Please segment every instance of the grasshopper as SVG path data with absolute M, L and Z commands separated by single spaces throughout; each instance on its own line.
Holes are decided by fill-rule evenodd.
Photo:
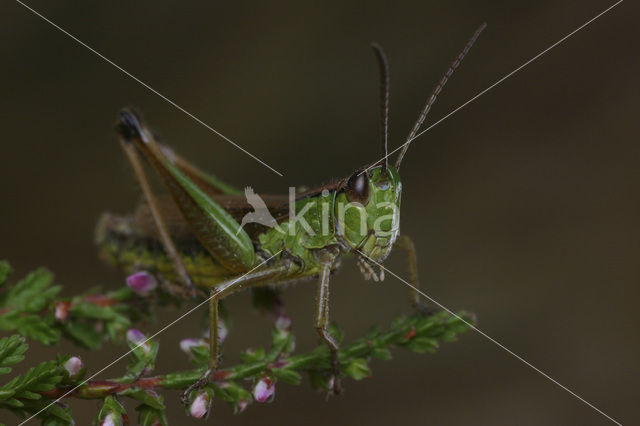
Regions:
M 245 221 L 253 208 L 238 190 L 196 167 L 159 142 L 136 112 L 130 109 L 121 110 L 117 126 L 120 143 L 142 191 L 144 201 L 132 216 L 103 215 L 98 226 L 97 237 L 102 256 L 128 272 L 144 270 L 153 274 L 170 288 L 179 288 L 194 297 L 197 288 L 209 294 L 209 337 L 210 353 L 209 368 L 196 386 L 204 385 L 218 365 L 219 354 L 218 325 L 219 301 L 242 289 L 266 285 L 274 287 L 285 282 L 316 278 L 318 283 L 315 313 L 315 329 L 329 349 L 333 374 L 333 393 L 340 393 L 338 345 L 328 331 L 330 275 L 339 267 L 341 257 L 352 254 L 366 279 L 382 280 L 385 272 L 380 266 L 395 246 L 404 250 L 408 260 L 412 304 L 420 309 L 418 274 L 414 243 L 408 236 L 400 234 L 399 222 L 402 186 L 399 169 L 411 141 L 416 136 L 437 96 L 484 28 L 484 23 L 473 35 L 432 92 L 393 165 L 388 162 L 389 71 L 386 57 L 380 45 L 372 44 L 380 70 L 382 160 L 359 169 L 347 178 L 296 194 L 294 198 L 283 196 L 261 196 L 274 223 Z M 154 195 L 146 175 L 142 158 L 152 167 L 168 190 L 170 197 Z

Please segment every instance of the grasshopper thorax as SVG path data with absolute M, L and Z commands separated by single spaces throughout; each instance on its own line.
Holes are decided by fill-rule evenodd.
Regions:
M 400 214 L 401 184 L 400 177 L 396 169 L 391 166 L 376 166 L 363 171 L 358 171 L 345 181 L 336 195 L 334 207 L 336 234 L 344 249 L 356 252 L 361 260 L 381 262 L 388 256 L 399 233 Z

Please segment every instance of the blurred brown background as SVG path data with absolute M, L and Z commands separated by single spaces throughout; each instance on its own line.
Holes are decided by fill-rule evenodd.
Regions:
M 292 3 L 113 1 L 104 3 L 28 1 L 30 5 L 284 174 L 280 178 L 14 2 L 3 2 L 0 17 L 0 129 L 0 257 L 11 259 L 17 277 L 42 264 L 53 270 L 69 295 L 96 283 L 110 289 L 122 285 L 123 275 L 99 263 L 92 240 L 94 224 L 102 211 L 128 212 L 140 196 L 111 129 L 119 107 L 134 104 L 179 153 L 237 186 L 252 185 L 259 193 L 284 192 L 289 185 L 318 184 L 346 174 L 378 157 L 378 75 L 369 43 L 374 40 L 384 45 L 392 66 L 391 139 L 394 147 L 402 142 L 434 84 L 481 21 L 489 26 L 443 93 L 426 122 L 432 123 L 614 3 L 609 1 L 449 2 Z M 640 99 L 637 8 L 629 0 L 415 141 L 402 168 L 404 188 L 402 230 L 416 239 L 424 291 L 448 307 L 476 312 L 481 329 L 624 424 L 638 423 L 637 386 L 640 379 L 638 317 L 640 177 L 637 114 Z M 373 362 L 374 377 L 361 382 L 347 381 L 345 395 L 327 401 L 308 387 L 278 384 L 276 400 L 234 417 L 226 404 L 217 401 L 209 423 L 285 425 L 309 424 L 552 425 L 608 425 L 606 419 L 475 332 L 430 356 L 396 351 L 392 362 Z M 365 281 L 349 261 L 333 282 L 331 312 L 350 340 L 408 310 L 406 286 L 390 277 L 382 285 Z M 269 325 L 250 308 L 249 294 L 239 294 L 229 301 L 234 325 L 224 349 L 226 363 L 233 363 L 241 349 L 268 343 Z M 289 288 L 284 299 L 293 318 L 300 352 L 314 347 L 317 341 L 312 325 L 314 284 Z M 180 338 L 199 334 L 200 315 L 195 315 L 161 335 L 160 372 L 187 363 L 177 347 Z M 64 342 L 59 347 L 31 349 L 27 361 L 31 364 L 60 352 L 80 353 L 94 371 L 123 352 L 123 345 L 88 354 Z M 98 408 L 96 402 L 73 402 L 78 424 L 87 424 Z M 197 424 L 184 416 L 176 395 L 168 394 L 171 423 Z M 405 277 L 404 258 L 397 252 L 386 265 Z M 166 311 L 144 331 L 154 331 L 179 313 Z M 122 374 L 122 363 L 103 373 L 103 378 Z M 2 413 L 0 419 L 12 424 L 16 419 Z

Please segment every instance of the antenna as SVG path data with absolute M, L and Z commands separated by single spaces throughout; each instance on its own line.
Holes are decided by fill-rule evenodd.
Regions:
M 388 166 L 388 157 L 389 107 L 389 65 L 385 54 L 381 46 L 374 42 L 371 46 L 378 61 L 380 69 L 380 91 L 381 109 L 380 114 L 381 122 L 380 126 L 382 150 L 383 157 L 382 163 L 383 171 L 386 171 Z
M 483 22 L 480 26 L 469 40 L 463 49 L 450 66 L 437 85 L 433 90 L 411 131 L 401 151 L 396 160 L 395 167 L 399 170 L 402 161 L 409 147 L 410 143 L 419 131 L 426 117 L 437 97 L 455 70 L 460 64 L 482 31 L 486 28 L 487 24 Z

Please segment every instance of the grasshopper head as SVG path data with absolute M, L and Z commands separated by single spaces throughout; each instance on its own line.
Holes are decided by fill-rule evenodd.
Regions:
M 383 278 L 383 269 L 377 263 L 384 261 L 390 252 L 399 232 L 399 212 L 401 193 L 401 183 L 398 171 L 411 142 L 417 136 L 426 116 L 442 88 L 486 26 L 482 24 L 477 30 L 434 89 L 404 144 L 396 150 L 401 149 L 393 166 L 389 165 L 388 138 L 389 104 L 389 68 L 386 56 L 379 44 L 373 43 L 372 47 L 380 68 L 380 93 L 381 143 L 382 159 L 374 166 L 359 170 L 343 183 L 335 199 L 336 233 L 344 249 L 350 249 L 356 252 L 360 268 L 367 279 L 372 277 L 376 280 Z
M 381 263 L 389 254 L 399 232 L 401 185 L 400 177 L 395 168 L 391 166 L 376 166 L 364 171 L 358 171 L 345 181 L 336 196 L 334 208 L 337 230 L 344 245 L 359 254 L 360 266 L 369 259 Z

